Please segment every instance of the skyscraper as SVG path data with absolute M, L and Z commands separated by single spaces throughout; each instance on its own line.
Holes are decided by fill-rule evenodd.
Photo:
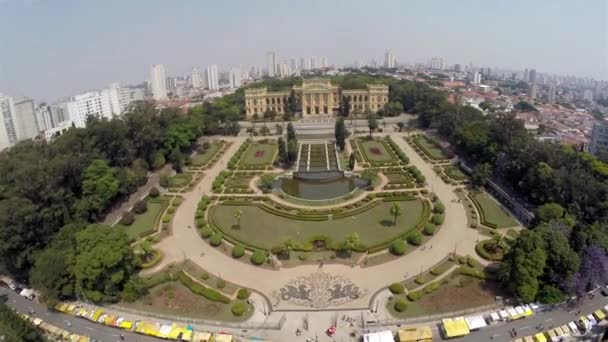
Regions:
M 12 97 L 7 96 L 0 94 L 0 151 L 11 146 L 17 142 L 17 136 L 14 122 L 16 121 L 14 105 Z
M 430 62 L 429 63 L 429 67 L 432 69 L 438 70 L 442 70 L 443 68 L 443 62 L 442 58 L 431 58 Z
M 211 65 L 206 68 L 206 78 L 207 86 L 209 90 L 218 90 L 219 88 L 218 73 L 217 65 Z
M 536 84 L 536 70 L 534 69 L 530 69 L 529 74 L 529 83 L 534 84 Z
M 40 125 L 37 120 L 34 102 L 32 99 L 25 98 L 18 101 L 14 102 L 15 118 L 16 119 L 14 123 L 17 137 L 18 140 L 30 139 L 36 137 L 41 130 Z
M 388 50 L 385 52 L 385 56 L 384 67 L 387 68 L 395 68 L 395 63 L 396 59 L 395 57 L 390 50 Z
M 158 101 L 167 100 L 167 95 L 166 80 L 164 66 L 161 64 L 153 64 L 151 72 L 151 89 L 154 99 Z
M 548 97 L 548 101 L 551 103 L 555 102 L 556 91 L 556 87 L 555 83 L 553 83 L 549 86 Z
M 276 52 L 272 51 L 271 51 L 267 53 L 267 66 L 268 76 L 271 77 L 276 77 L 277 73 L 277 62 L 278 64 Z
M 229 73 L 229 78 L 230 88 L 234 89 L 238 88 L 242 85 L 242 81 L 241 72 L 240 68 L 232 68 Z
M 528 88 L 528 97 L 532 100 L 536 99 L 537 95 L 537 91 L 538 89 L 536 84 L 535 83 L 531 83 Z
M 326 56 L 322 56 L 321 58 L 320 67 L 323 68 L 327 68 L 328 66 L 328 60 Z
M 475 72 L 473 76 L 473 84 L 480 84 L 481 82 L 481 74 L 479 72 Z
M 297 62 L 295 58 L 291 58 L 290 60 L 290 64 L 291 72 L 294 73 L 298 70 L 298 67 Z
M 300 57 L 300 70 L 307 70 L 306 65 L 306 58 L 304 57 Z
M 195 88 L 201 88 L 202 86 L 202 82 L 200 73 L 197 67 L 193 68 L 191 79 L 192 87 Z

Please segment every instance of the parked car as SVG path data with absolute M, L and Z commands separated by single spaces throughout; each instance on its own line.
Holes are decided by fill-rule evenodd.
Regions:
M 33 300 L 35 297 L 34 291 L 31 289 L 23 289 L 23 290 L 19 292 L 19 294 L 29 300 Z

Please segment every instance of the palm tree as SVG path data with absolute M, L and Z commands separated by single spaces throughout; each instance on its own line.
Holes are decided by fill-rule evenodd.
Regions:
M 402 215 L 402 209 L 398 203 L 394 201 L 390 209 L 390 213 L 393 217 L 394 218 L 393 223 L 395 226 L 397 223 L 397 218 Z
M 240 222 L 243 212 L 241 209 L 237 209 L 234 213 L 233 215 L 236 221 L 236 226 L 239 227 L 240 227 Z
M 355 232 L 348 235 L 347 235 L 346 239 L 343 244 L 342 249 L 345 252 L 350 256 L 352 252 L 355 248 L 361 244 L 361 241 L 359 235 Z

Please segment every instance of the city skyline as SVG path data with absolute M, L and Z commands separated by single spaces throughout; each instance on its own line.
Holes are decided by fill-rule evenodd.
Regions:
M 263 8 L 243 1 L 209 5 L 205 2 L 186 2 L 181 6 L 169 6 L 160 1 L 119 3 L 115 1 L 81 3 L 64 0 L 52 2 L 4 0 L 0 5 L 0 30 L 11 33 L 3 42 L 3 50 L 8 51 L 0 62 L 0 93 L 51 100 L 116 82 L 127 84 L 148 80 L 151 64 L 164 64 L 167 76 L 190 75 L 193 67 L 204 70 L 206 66 L 218 64 L 222 70 L 239 65 L 265 66 L 267 51 L 276 51 L 282 64 L 284 57 L 298 59 L 302 56 L 327 56 L 331 64 L 350 65 L 354 59 L 363 61 L 373 58 L 380 62 L 389 48 L 399 63 L 424 62 L 432 58 L 442 58 L 444 65 L 458 63 L 514 69 L 532 68 L 549 73 L 608 79 L 608 69 L 606 4 L 602 1 L 587 2 L 585 7 L 571 0 L 539 4 L 516 1 L 506 5 L 472 0 L 458 3 L 407 4 L 391 1 L 381 3 L 371 20 L 362 20 L 371 13 L 364 10 L 365 1 L 344 6 L 339 2 L 312 2 L 304 6 L 279 2 Z M 297 10 L 302 14 L 287 21 L 275 13 Z M 329 20 L 339 10 L 349 21 Z M 27 28 L 17 22 L 30 22 Z M 315 25 L 302 25 L 313 20 Z

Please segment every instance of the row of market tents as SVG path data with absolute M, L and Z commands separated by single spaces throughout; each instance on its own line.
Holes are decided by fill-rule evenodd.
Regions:
M 42 331 L 46 334 L 53 336 L 64 341 L 77 342 L 89 342 L 90 338 L 87 336 L 76 334 L 71 333 L 65 330 L 48 323 L 39 318 L 35 318 L 25 314 L 21 314 L 22 318 L 29 321 L 36 327 Z
M 235 338 L 231 335 L 226 333 L 216 333 L 195 331 L 191 325 L 183 326 L 170 322 L 161 323 L 148 321 L 135 321 L 109 313 L 104 312 L 102 308 L 86 308 L 70 303 L 60 303 L 55 306 L 56 311 L 87 319 L 97 323 L 130 331 L 149 336 L 172 340 L 199 342 L 233 342 Z
M 484 328 L 489 324 L 493 324 L 503 321 L 510 321 L 520 319 L 534 315 L 534 310 L 538 309 L 538 305 L 532 304 L 528 305 L 507 308 L 490 314 L 487 319 L 482 315 L 476 315 L 465 317 L 447 318 L 443 319 L 441 324 L 443 335 L 447 338 L 459 337 L 468 335 L 472 331 Z

